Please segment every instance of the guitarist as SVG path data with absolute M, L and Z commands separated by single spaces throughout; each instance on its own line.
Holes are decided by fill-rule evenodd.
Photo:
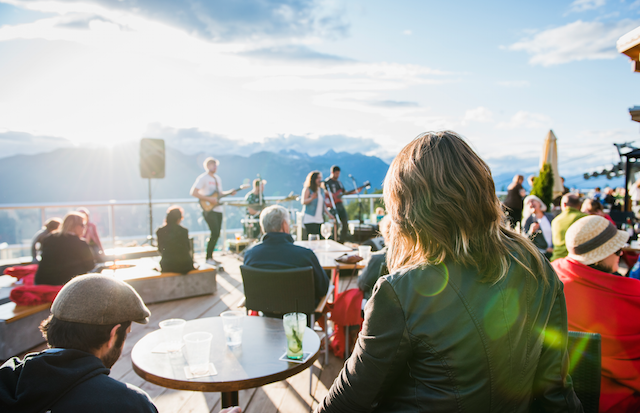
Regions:
M 339 218 L 342 223 L 342 227 L 339 239 L 342 243 L 347 240 L 349 228 L 348 227 L 348 216 L 342 201 L 342 196 L 356 193 L 360 191 L 360 188 L 346 192 L 344 187 L 339 178 L 341 170 L 339 166 L 335 165 L 330 168 L 330 175 L 324 182 L 325 186 L 333 195 L 336 208 Z
M 211 233 L 207 246 L 206 259 L 206 263 L 216 266 L 221 264 L 213 258 L 213 252 L 219 237 L 222 223 L 222 216 L 223 208 L 219 201 L 220 196 L 235 195 L 236 191 L 235 189 L 225 192 L 223 191 L 220 178 L 216 173 L 219 162 L 216 158 L 208 157 L 203 164 L 205 172 L 198 176 L 191 189 L 190 195 L 204 201 L 208 201 L 215 205 L 213 209 L 207 212 L 203 209 L 203 216 L 210 229 Z

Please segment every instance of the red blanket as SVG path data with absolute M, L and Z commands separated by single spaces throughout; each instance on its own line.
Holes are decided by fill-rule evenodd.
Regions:
M 629 402 L 633 399 L 638 399 L 640 391 L 640 280 L 617 276 L 596 270 L 567 258 L 552 261 L 552 265 L 563 283 L 567 306 L 569 330 L 599 333 L 602 337 L 602 374 L 600 404 L 600 412 L 637 411 L 622 406 L 630 406 Z
M 60 290 L 63 286 L 41 285 L 25 285 L 23 286 L 18 286 L 11 290 L 10 295 L 10 299 L 18 305 L 25 306 L 32 306 L 47 303 L 52 303 Z
M 34 278 L 38 268 L 38 264 L 29 264 L 29 265 L 10 267 L 5 269 L 4 274 L 20 279 L 23 279 L 23 285 L 34 285 Z
M 345 348 L 345 341 L 344 326 L 362 326 L 363 320 L 361 313 L 363 294 L 361 290 L 355 288 L 345 291 L 337 296 L 330 317 L 334 322 L 334 332 L 331 338 L 330 348 L 337 357 L 344 358 Z M 352 350 L 354 346 L 350 346 Z

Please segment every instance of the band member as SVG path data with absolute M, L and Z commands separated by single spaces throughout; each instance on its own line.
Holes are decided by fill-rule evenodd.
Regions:
M 325 186 L 333 195 L 334 200 L 337 213 L 342 224 L 342 227 L 339 239 L 343 242 L 347 240 L 348 232 L 348 215 L 342 201 L 342 196 L 357 193 L 361 190 L 359 189 L 355 189 L 350 191 L 346 191 L 345 188 L 339 179 L 341 170 L 339 166 L 335 165 L 330 168 L 330 176 L 325 181 Z
M 320 230 L 321 226 L 324 221 L 324 212 L 330 219 L 334 218 L 329 211 L 324 201 L 325 197 L 325 192 L 322 186 L 322 175 L 320 171 L 311 171 L 305 179 L 301 200 L 302 206 L 302 211 L 304 215 L 303 222 L 307 235 L 312 234 L 320 235 Z
M 245 229 L 246 235 L 250 238 L 257 238 L 260 233 L 260 229 L 259 222 L 251 222 L 254 220 L 258 220 L 262 209 L 267 205 L 264 201 L 264 185 L 266 184 L 266 180 L 262 180 L 258 178 L 253 181 L 253 190 L 245 195 L 245 203 L 249 205 L 247 208 L 247 218 L 251 219 L 249 223 L 245 223 Z
M 203 164 L 205 172 L 197 177 L 190 191 L 190 195 L 204 201 L 208 201 L 215 206 L 209 211 L 203 210 L 203 216 L 210 229 L 211 233 L 207 246 L 206 259 L 207 264 L 218 265 L 221 263 L 213 259 L 213 253 L 221 231 L 223 207 L 219 201 L 219 197 L 229 195 L 235 195 L 236 190 L 232 190 L 224 192 L 220 178 L 216 173 L 219 162 L 216 158 L 208 157 Z

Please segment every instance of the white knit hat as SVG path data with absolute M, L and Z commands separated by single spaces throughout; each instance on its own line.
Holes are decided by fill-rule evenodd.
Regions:
M 540 198 L 535 195 L 529 195 L 524 198 L 523 203 L 526 206 L 528 206 L 528 201 L 532 199 L 537 201 L 539 202 L 541 211 L 546 212 L 547 210 L 547 206 Z
M 619 230 L 604 217 L 595 215 L 591 215 L 579 219 L 572 224 L 565 234 L 565 240 L 567 249 L 569 253 L 567 257 L 586 265 L 591 265 L 600 261 L 614 253 L 623 247 L 629 238 L 629 234 Z

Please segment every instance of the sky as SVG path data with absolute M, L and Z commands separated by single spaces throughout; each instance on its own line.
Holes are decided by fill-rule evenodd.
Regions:
M 552 128 L 558 140 L 560 174 L 581 174 L 590 168 L 619 161 L 613 143 L 636 141 L 640 126 L 630 120 L 628 109 L 639 103 L 640 74 L 632 72 L 629 59 L 615 50 L 616 39 L 640 25 L 640 0 L 511 1 L 341 0 L 50 0 L 0 0 L 0 157 L 43 152 L 64 146 L 121 144 L 147 137 L 158 138 L 186 153 L 227 153 L 248 154 L 261 150 L 291 149 L 316 155 L 332 150 L 365 153 L 389 160 L 420 132 L 449 129 L 460 133 L 491 166 L 494 174 L 508 172 L 530 173 L 537 169 L 545 135 Z

